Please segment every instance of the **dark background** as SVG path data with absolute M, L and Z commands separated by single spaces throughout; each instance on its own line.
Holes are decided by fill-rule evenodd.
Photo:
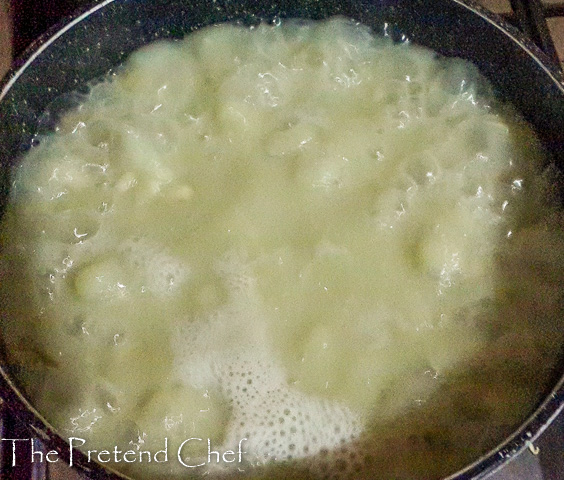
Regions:
M 13 52 L 14 56 L 19 56 L 34 39 L 63 17 L 68 15 L 79 9 L 84 8 L 88 5 L 96 3 L 94 0 L 10 0 L 13 28 Z

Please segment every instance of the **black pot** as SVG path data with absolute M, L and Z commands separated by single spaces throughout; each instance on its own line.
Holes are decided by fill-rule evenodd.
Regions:
M 498 96 L 511 102 L 532 125 L 541 139 L 550 159 L 564 171 L 564 87 L 561 73 L 552 61 L 515 29 L 479 7 L 452 0 L 279 0 L 273 2 L 252 0 L 218 0 L 213 3 L 203 0 L 104 0 L 66 20 L 38 39 L 16 63 L 3 82 L 0 98 L 0 157 L 2 165 L 0 176 L 0 216 L 4 208 L 10 188 L 8 172 L 23 152 L 28 149 L 42 113 L 52 101 L 107 73 L 125 60 L 132 51 L 158 38 L 180 38 L 195 29 L 209 24 L 233 20 L 254 23 L 279 17 L 299 17 L 319 19 L 338 14 L 354 18 L 380 31 L 385 25 L 388 33 L 399 40 L 404 36 L 414 42 L 431 48 L 446 56 L 462 57 L 475 63 L 492 84 Z M 448 480 L 479 479 L 498 468 L 537 438 L 564 407 L 564 367 L 555 373 L 552 391 L 545 392 L 545 399 L 520 429 L 496 448 L 462 471 L 450 476 Z M 3 361 L 0 367 L 0 393 L 16 417 L 32 427 L 31 435 L 41 439 L 51 448 L 59 449 L 62 458 L 68 457 L 68 445 L 28 402 L 16 383 L 17 376 L 0 352 Z M 77 463 L 94 478 L 117 477 L 112 473 L 80 456 Z

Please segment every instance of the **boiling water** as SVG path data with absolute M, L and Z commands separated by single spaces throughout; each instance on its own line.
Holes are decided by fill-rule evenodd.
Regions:
M 527 125 L 493 99 L 488 85 L 473 66 L 406 43 L 397 45 L 346 19 L 292 23 L 251 28 L 229 25 L 208 27 L 179 42 L 158 42 L 134 53 L 119 74 L 93 86 L 79 107 L 63 115 L 53 134 L 42 137 L 18 167 L 2 236 L 2 326 L 12 362 L 26 366 L 21 379 L 34 403 L 65 437 L 85 438 L 84 449 L 157 452 L 168 439 L 169 461 L 117 461 L 114 466 L 138 477 L 202 474 L 272 478 L 435 478 L 463 465 L 500 441 L 529 413 L 546 386 L 562 339 L 562 215 L 549 203 L 551 174 L 544 169 L 538 142 Z M 242 458 L 209 463 L 207 438 L 215 451 L 234 451 L 244 438 Z M 201 438 L 190 442 L 176 454 L 184 439 Z

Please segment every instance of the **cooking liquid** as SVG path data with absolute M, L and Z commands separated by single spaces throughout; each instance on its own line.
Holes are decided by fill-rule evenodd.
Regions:
M 439 478 L 473 460 L 503 439 L 530 413 L 549 383 L 562 341 L 563 215 L 550 204 L 550 182 L 536 137 L 508 107 L 498 104 L 474 66 L 460 60 L 439 58 L 430 50 L 376 36 L 364 27 L 340 18 L 321 22 L 285 21 L 281 25 L 250 28 L 227 24 L 205 28 L 179 42 L 157 42 L 133 54 L 120 73 L 94 86 L 79 107 L 63 115 L 54 133 L 41 138 L 18 167 L 2 234 L 2 328 L 12 362 L 26 368 L 20 379 L 33 403 L 63 435 L 85 438 L 88 449 L 159 450 L 168 437 L 171 459 L 165 463 L 120 463 L 113 466 L 137 477 L 223 475 L 256 478 Z M 207 442 L 192 442 L 181 453 L 187 464 L 207 463 L 190 471 L 173 457 L 182 441 L 191 437 L 209 439 L 218 451 L 232 450 L 245 437 L 243 462 L 206 463 Z

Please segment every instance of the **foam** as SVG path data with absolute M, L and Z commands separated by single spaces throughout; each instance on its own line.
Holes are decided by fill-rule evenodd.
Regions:
M 348 407 L 337 402 L 309 395 L 293 387 L 288 383 L 285 372 L 279 363 L 268 339 L 266 318 L 269 314 L 261 303 L 256 287 L 256 279 L 249 275 L 249 267 L 239 260 L 235 254 L 228 254 L 215 268 L 229 286 L 229 304 L 209 317 L 180 323 L 174 341 L 176 373 L 186 384 L 200 388 L 219 388 L 231 406 L 231 414 L 224 441 L 225 448 L 236 444 L 245 437 L 246 460 L 255 466 L 275 461 L 285 461 L 312 457 L 335 449 L 358 438 L 364 427 L 362 418 Z

